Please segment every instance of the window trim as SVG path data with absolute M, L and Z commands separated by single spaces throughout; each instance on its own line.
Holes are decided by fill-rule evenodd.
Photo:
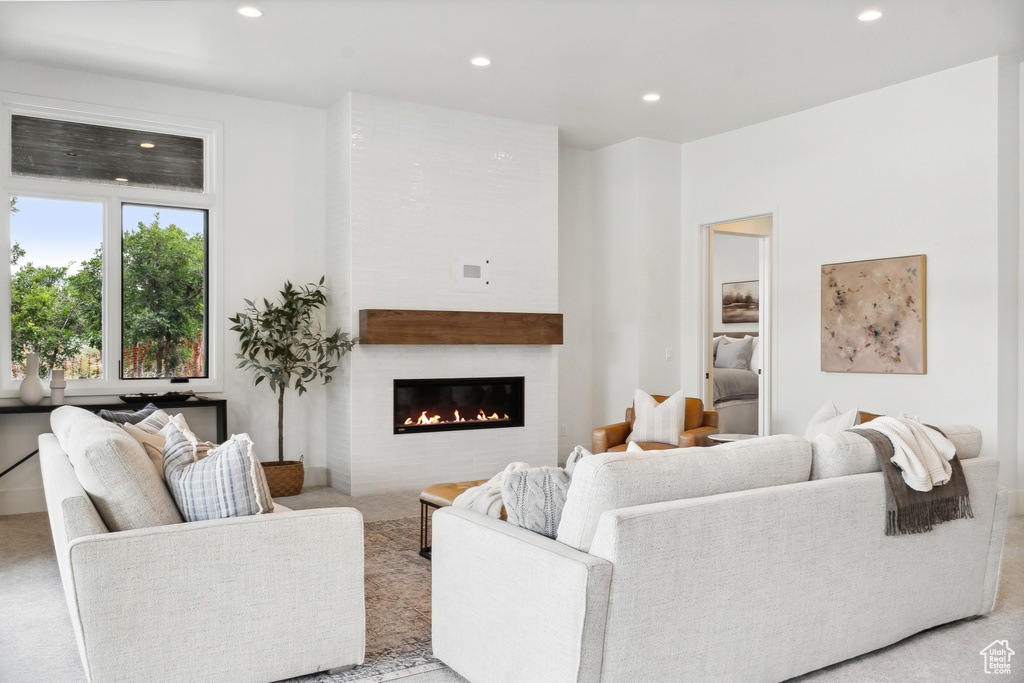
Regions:
M 226 330 L 223 300 L 223 199 L 217 188 L 222 187 L 223 153 L 222 149 L 223 127 L 219 122 L 191 119 L 10 94 L 0 92 L 0 188 L 4 197 L 27 196 L 48 199 L 103 203 L 104 282 L 103 349 L 119 349 L 121 333 L 121 256 L 122 204 L 139 204 L 206 210 L 208 223 L 207 246 L 208 253 L 207 332 L 207 378 L 191 378 L 188 383 L 171 382 L 170 378 L 119 379 L 120 351 L 112 358 L 106 352 L 102 380 L 69 380 L 66 394 L 72 402 L 75 396 L 110 396 L 118 394 L 190 389 L 199 392 L 223 392 L 225 360 L 224 351 Z M 13 175 L 11 168 L 11 117 L 16 114 L 204 138 L 204 191 L 200 193 L 18 176 Z M 0 278 L 0 338 L 0 367 L 11 368 L 11 326 L 9 313 L 11 302 L 10 258 L 4 258 Z M 12 398 L 18 395 L 20 380 L 11 380 L 9 372 L 0 372 L 0 398 Z M 4 210 L 0 225 L 0 237 L 8 255 L 11 247 L 11 213 Z

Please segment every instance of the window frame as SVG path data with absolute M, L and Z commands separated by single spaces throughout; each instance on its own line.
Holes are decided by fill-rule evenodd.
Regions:
M 191 389 L 202 393 L 223 391 L 224 356 L 223 259 L 223 236 L 221 184 L 223 126 L 219 123 L 0 93 L 0 188 L 7 202 L 14 196 L 99 203 L 103 205 L 103 340 L 104 358 L 102 378 L 68 380 L 67 396 L 110 396 L 119 394 Z M 122 320 L 121 316 L 122 208 L 123 204 L 137 204 L 207 211 L 207 377 L 173 381 L 169 378 L 120 379 Z M 15 114 L 204 138 L 204 191 L 194 192 L 17 176 L 11 171 L 11 117 Z M 10 257 L 4 257 L 0 278 L 0 367 L 11 368 L 11 276 Z M 17 397 L 21 381 L 12 379 L 9 372 L 0 372 L 0 398 Z M 0 237 L 8 255 L 11 247 L 11 213 L 5 210 L 0 225 Z

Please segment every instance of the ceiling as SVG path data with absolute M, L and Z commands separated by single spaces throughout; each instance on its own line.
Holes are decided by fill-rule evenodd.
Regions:
M 327 109 L 350 91 L 557 126 L 562 144 L 591 150 L 638 136 L 684 143 L 1000 54 L 1024 60 L 1024 0 L 168 0 L 141 2 L 0 2 L 0 58 Z M 244 19 L 234 10 L 249 3 L 265 13 L 258 19 Z M 858 21 L 857 14 L 870 7 L 883 11 L 882 19 L 869 23 Z M 471 66 L 470 58 L 486 54 L 493 62 L 485 68 Z M 661 93 L 660 102 L 641 101 L 647 92 Z

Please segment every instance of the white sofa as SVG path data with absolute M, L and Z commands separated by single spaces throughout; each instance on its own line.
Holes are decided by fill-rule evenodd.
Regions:
M 359 511 L 349 508 L 290 511 L 278 505 L 273 513 L 184 524 L 159 474 L 141 446 L 119 428 L 83 409 L 62 406 L 50 419 L 54 433 L 41 435 L 39 441 L 45 495 L 62 581 L 86 676 L 95 683 L 111 681 L 269 681 L 360 664 L 364 655 L 363 523 Z
M 815 459 L 840 458 L 840 465 L 820 463 L 814 472 L 846 475 L 812 480 L 812 444 L 796 436 L 775 436 L 712 447 L 636 453 L 606 453 L 582 458 L 573 474 L 555 540 L 464 509 L 446 507 L 433 514 L 433 649 L 436 656 L 473 683 L 499 681 L 781 681 L 880 648 L 939 624 L 990 612 L 995 602 L 1007 510 L 1007 492 L 997 486 L 998 460 L 976 457 L 981 443 L 977 430 L 964 429 L 956 437 L 975 517 L 943 523 L 926 534 L 885 536 L 885 490 L 873 453 L 856 444 L 814 448 Z

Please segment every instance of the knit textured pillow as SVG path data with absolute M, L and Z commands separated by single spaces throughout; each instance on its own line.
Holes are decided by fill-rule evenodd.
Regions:
M 142 421 L 158 410 L 156 405 L 149 403 L 143 409 L 132 411 L 115 411 L 103 409 L 98 412 L 99 416 L 108 421 L 119 424 L 136 424 Z
M 651 396 L 642 390 L 636 390 L 634 398 L 634 413 L 635 417 L 633 430 L 626 441 L 667 443 L 678 444 L 680 434 L 683 430 L 685 423 L 686 396 L 682 390 L 673 395 L 660 404 Z
M 563 469 L 555 467 L 538 467 L 514 471 L 506 474 L 502 480 L 502 499 L 509 523 L 552 538 L 556 536 L 571 477 Z
M 254 454 L 253 443 L 247 434 L 234 435 L 225 443 L 209 451 L 202 457 L 202 450 L 194 435 L 184 434 L 173 425 L 168 431 L 163 456 L 165 479 L 182 517 L 188 522 L 259 514 L 273 511 L 273 503 L 262 467 Z

